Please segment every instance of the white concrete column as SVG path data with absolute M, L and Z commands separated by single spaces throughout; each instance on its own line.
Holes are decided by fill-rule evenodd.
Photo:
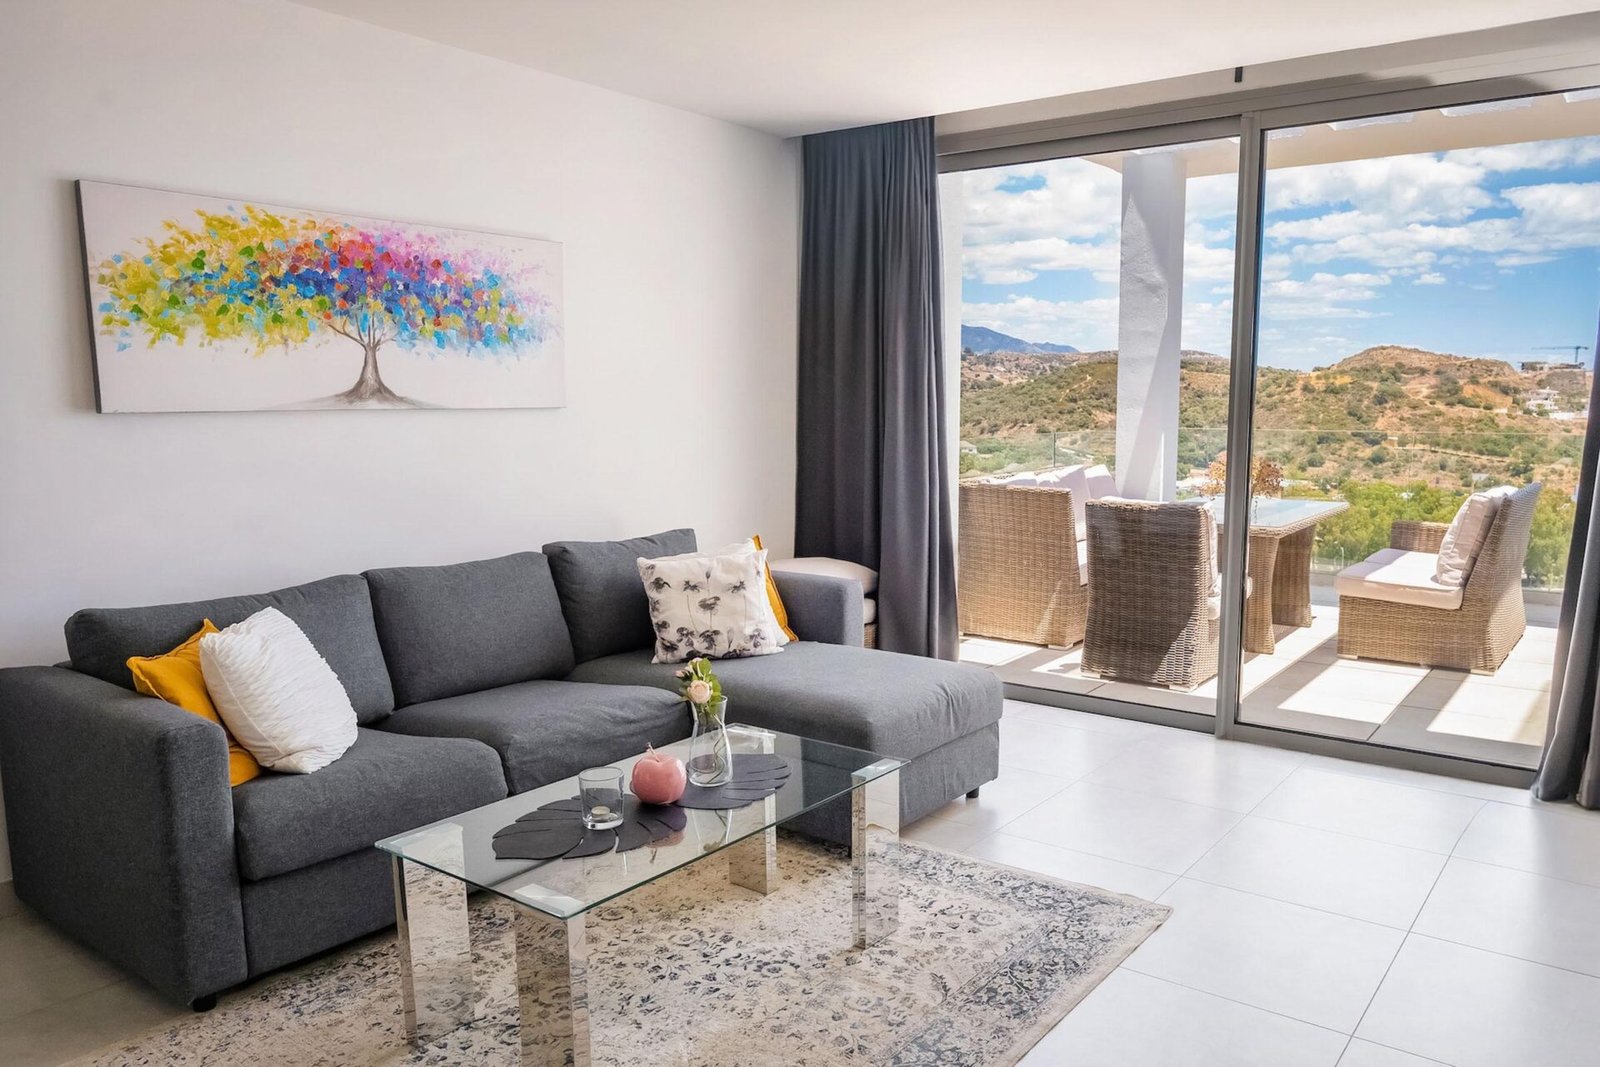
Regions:
M 1180 376 L 1186 164 L 1181 152 L 1128 154 L 1123 165 L 1116 439 L 1116 479 L 1120 495 L 1154 501 L 1175 499 Z

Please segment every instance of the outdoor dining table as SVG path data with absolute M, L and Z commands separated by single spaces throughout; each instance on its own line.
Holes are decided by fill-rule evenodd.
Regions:
M 1251 498 L 1247 570 L 1252 589 L 1245 608 L 1244 649 L 1249 652 L 1270 653 L 1275 649 L 1275 625 L 1304 627 L 1312 624 L 1310 574 L 1317 523 L 1348 509 L 1345 501 L 1255 497 Z M 1220 530 L 1223 522 L 1223 500 L 1220 496 L 1207 502 Z

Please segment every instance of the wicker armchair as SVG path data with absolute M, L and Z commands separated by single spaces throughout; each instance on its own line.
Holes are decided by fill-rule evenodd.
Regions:
M 1208 509 L 1186 504 L 1104 500 L 1087 504 L 1088 556 L 1091 575 L 1082 666 L 1085 673 L 1191 689 L 1217 674 L 1219 633 L 1218 602 L 1212 595 L 1214 520 Z
M 1500 504 L 1464 586 L 1460 607 L 1448 609 L 1340 594 L 1338 654 L 1493 674 L 1499 668 L 1526 630 L 1521 580 L 1540 485 L 1534 482 L 1505 498 Z M 1391 526 L 1391 548 L 1407 552 L 1437 553 L 1448 525 L 1400 520 Z
M 1064 648 L 1078 644 L 1084 636 L 1086 590 L 1080 576 L 1072 491 L 966 482 L 959 489 L 958 616 L 962 633 Z

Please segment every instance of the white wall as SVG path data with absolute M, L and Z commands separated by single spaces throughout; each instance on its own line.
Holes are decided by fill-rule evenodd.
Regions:
M 51 662 L 64 656 L 61 625 L 75 607 L 139 604 L 257 591 L 370 566 L 453 562 L 530 548 L 557 537 L 603 538 L 692 524 L 709 544 L 760 531 L 778 554 L 790 550 L 793 516 L 798 171 L 796 147 L 773 137 L 276 0 L 58 0 L 4 5 L 0 28 L 0 665 Z M 385 411 L 111 416 L 94 414 L 88 330 L 71 181 L 83 177 L 547 238 L 565 243 L 567 406 L 562 411 Z

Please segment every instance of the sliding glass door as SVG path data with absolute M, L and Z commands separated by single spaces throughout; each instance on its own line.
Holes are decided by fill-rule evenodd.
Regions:
M 959 526 L 964 660 L 990 665 L 1008 682 L 1063 694 L 1206 715 L 1215 714 L 1222 582 L 1213 536 L 1223 471 L 1229 391 L 1238 137 L 1213 136 L 1190 140 L 1105 146 L 1078 155 L 965 171 L 944 187 L 949 230 L 960 247 Z
M 1240 723 L 1532 768 L 1543 740 L 1561 584 L 1572 524 L 1600 295 L 1600 92 L 1585 90 L 1285 126 L 1265 133 L 1252 459 L 1251 595 L 1240 675 Z M 1449 523 L 1473 496 L 1482 518 L 1440 545 Z
M 1209 714 L 1219 734 L 1358 754 L 1378 748 L 1515 769 L 1535 766 L 1543 734 L 1600 304 L 1600 94 L 1592 71 L 1350 97 L 1296 92 L 1275 107 L 1114 135 L 1110 119 L 1084 120 L 1091 133 L 1043 146 L 973 150 L 946 174 L 947 247 L 959 252 L 959 469 L 963 659 L 991 666 L 1017 693 L 1097 712 L 1177 721 Z

